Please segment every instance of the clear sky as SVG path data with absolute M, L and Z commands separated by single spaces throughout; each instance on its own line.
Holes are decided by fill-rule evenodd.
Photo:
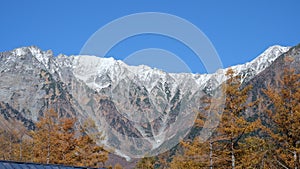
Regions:
M 62 53 L 68 55 L 74 55 L 78 54 L 85 43 L 91 35 L 104 25 L 120 17 L 135 13 L 144 12 L 159 12 L 172 14 L 187 20 L 199 28 L 210 40 L 219 54 L 224 67 L 249 62 L 268 47 L 276 44 L 286 46 L 293 46 L 300 43 L 300 0 L 294 0 L 205 0 L 182 1 L 176 0 L 81 0 L 2 0 L 0 3 L 1 8 L 0 11 L 0 51 L 4 51 L 11 50 L 18 47 L 35 45 L 44 50 L 51 49 L 55 55 Z M 153 35 L 148 37 L 144 36 L 143 37 L 137 36 L 129 39 L 116 46 L 114 50 L 110 51 L 108 55 L 122 60 L 136 51 L 146 48 L 157 48 L 164 49 L 173 53 L 180 55 L 181 59 L 192 69 L 192 72 L 205 72 L 202 66 L 190 59 L 192 52 L 176 42 L 164 37 L 160 37 Z

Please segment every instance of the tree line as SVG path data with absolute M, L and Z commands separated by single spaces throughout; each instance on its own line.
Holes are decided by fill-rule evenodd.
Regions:
M 95 127 L 93 121 L 87 121 L 86 124 L 82 125 L 79 128 L 75 126 L 76 120 L 75 118 L 66 118 L 60 117 L 53 109 L 45 112 L 43 117 L 35 124 L 37 128 L 33 131 L 22 130 L 0 130 L 0 159 L 5 160 L 25 162 L 30 162 L 48 164 L 60 164 L 74 166 L 97 167 L 101 167 L 105 166 L 105 162 L 108 158 L 108 152 L 104 150 L 102 146 L 97 145 L 94 137 L 101 137 L 101 133 L 92 135 L 88 135 L 85 131 L 87 127 Z

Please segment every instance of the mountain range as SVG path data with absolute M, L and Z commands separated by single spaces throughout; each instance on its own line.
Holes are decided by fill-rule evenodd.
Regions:
M 9 130 L 15 127 L 17 123 L 29 129 L 35 129 L 34 123 L 49 109 L 53 109 L 62 116 L 77 118 L 80 124 L 92 119 L 96 123 L 96 129 L 88 129 L 87 133 L 102 132 L 104 139 L 96 141 L 117 154 L 128 159 L 148 155 L 154 155 L 167 150 L 176 145 L 179 139 L 185 137 L 189 132 L 196 116 L 196 112 L 200 110 L 202 105 L 201 98 L 214 95 L 222 83 L 226 81 L 226 73 L 229 68 L 221 69 L 212 74 L 170 73 L 143 65 L 137 66 L 130 66 L 119 60 L 82 55 L 72 56 L 60 55 L 55 57 L 50 50 L 44 51 L 34 46 L 18 48 L 10 51 L 0 53 L 0 126 Z M 236 74 L 241 76 L 241 81 L 244 85 L 253 84 L 249 99 L 255 99 L 260 93 L 260 88 L 265 88 L 269 85 L 276 85 L 275 79 L 280 77 L 286 64 L 285 57 L 288 56 L 294 59 L 288 64 L 300 72 L 300 46 L 290 47 L 284 47 L 276 45 L 270 47 L 252 61 L 243 64 L 230 67 Z M 254 115 L 256 110 L 252 110 L 248 116 Z

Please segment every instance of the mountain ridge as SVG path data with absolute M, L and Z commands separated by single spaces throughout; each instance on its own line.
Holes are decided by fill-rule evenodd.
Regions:
M 51 51 L 43 51 L 36 47 L 28 47 L 18 48 L 10 52 L 0 52 L 0 89 L 1 101 L 8 104 L 26 119 L 36 122 L 46 109 L 53 108 L 62 115 L 75 116 L 82 122 L 89 118 L 95 120 L 98 130 L 103 132 L 106 138 L 105 140 L 99 140 L 98 143 L 115 149 L 116 153 L 124 157 L 139 157 L 145 155 L 145 152 L 158 153 L 155 150 L 174 146 L 175 140 L 185 136 L 193 124 L 194 114 L 195 109 L 199 109 L 200 98 L 206 95 L 212 95 L 219 85 L 226 80 L 225 74 L 228 68 L 219 70 L 213 74 L 190 74 L 186 73 L 178 74 L 167 73 L 144 65 L 140 66 L 129 66 L 121 61 L 117 61 L 112 58 L 100 58 L 93 56 L 69 56 L 61 55 L 54 57 Z M 290 47 L 272 46 L 254 60 L 243 65 L 238 65 L 232 68 L 242 77 L 242 82 L 247 82 L 273 63 L 272 62 L 282 54 L 288 51 Z M 174 142 L 169 145 L 164 142 Z
M 61 54 L 56 57 L 54 56 L 52 50 L 44 51 L 34 46 L 17 48 L 12 51 L 16 56 L 20 56 L 26 54 L 29 52 L 41 63 L 49 70 L 49 62 L 50 58 L 57 62 L 55 66 L 62 67 L 66 67 L 74 69 L 74 64 L 78 67 L 77 62 L 81 62 L 83 64 L 90 64 L 89 66 L 95 66 L 94 69 L 98 68 L 97 72 L 93 72 L 94 74 L 101 73 L 105 73 L 111 69 L 111 67 L 120 69 L 121 66 L 128 70 L 135 75 L 138 75 L 142 73 L 143 76 L 138 76 L 144 81 L 147 77 L 147 73 L 151 73 L 156 74 L 163 76 L 166 74 L 170 75 L 173 79 L 177 79 L 190 74 L 197 84 L 201 86 L 203 82 L 207 82 L 212 77 L 216 79 L 220 84 L 226 80 L 225 76 L 225 72 L 230 68 L 234 70 L 238 74 L 244 73 L 243 74 L 242 79 L 244 80 L 243 76 L 247 76 L 247 73 L 241 72 L 253 67 L 254 74 L 258 74 L 272 63 L 277 57 L 286 52 L 291 48 L 278 45 L 275 45 L 268 48 L 261 54 L 251 61 L 245 63 L 232 66 L 223 69 L 219 69 L 214 73 L 210 74 L 186 73 L 169 73 L 162 70 L 156 68 L 152 68 L 146 65 L 132 66 L 128 65 L 120 60 L 116 60 L 112 57 L 108 58 L 103 58 L 95 56 L 83 55 L 74 55 L 68 56 Z M 77 73 L 80 79 L 80 72 L 80 68 L 76 69 L 75 74 Z M 95 65 L 90 65 L 94 62 L 98 63 Z M 87 71 L 83 73 L 92 73 Z M 81 80 L 84 80 L 81 76 Z M 87 66 L 84 68 L 89 68 Z M 50 71 L 54 72 L 55 70 Z

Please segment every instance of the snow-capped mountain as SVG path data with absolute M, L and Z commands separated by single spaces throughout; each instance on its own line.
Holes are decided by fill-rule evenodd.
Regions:
M 101 58 L 93 56 L 69 56 L 61 55 L 54 57 L 51 51 L 43 51 L 35 47 L 25 47 L 6 52 L 0 53 L 0 105 L 8 106 L 15 111 L 0 111 L 7 121 L 17 116 L 29 127 L 49 108 L 53 108 L 62 115 L 75 116 L 82 122 L 88 119 L 93 119 L 96 123 L 98 131 L 102 131 L 105 136 L 105 140 L 97 140 L 101 143 L 105 144 L 108 148 L 112 148 L 119 154 L 126 157 L 139 157 L 145 155 L 151 155 L 175 145 L 180 138 L 184 137 L 192 126 L 196 113 L 201 107 L 201 98 L 206 95 L 211 95 L 226 79 L 225 73 L 229 68 L 219 70 L 212 74 L 169 73 L 143 65 L 139 66 L 130 66 L 121 61 L 110 58 Z M 242 78 L 242 82 L 246 83 L 270 66 L 279 56 L 288 51 L 290 47 L 272 46 L 252 61 L 244 64 L 230 67 Z
M 226 72 L 229 68 L 233 69 L 236 75 L 242 75 L 242 81 L 247 81 L 262 71 L 272 63 L 276 58 L 290 49 L 290 47 L 284 47 L 277 45 L 270 47 L 260 55 L 250 62 L 218 70 L 212 74 L 169 73 L 157 69 L 153 69 L 145 65 L 135 66 L 130 66 L 119 60 L 115 60 L 114 58 L 102 58 L 94 56 L 83 55 L 71 56 L 60 55 L 54 58 L 51 50 L 45 52 L 34 46 L 28 47 L 18 48 L 12 51 L 13 56 L 24 56 L 31 55 L 36 59 L 49 71 L 53 73 L 55 72 L 61 74 L 59 71 L 65 68 L 69 69 L 76 77 L 78 79 L 86 83 L 90 87 L 98 91 L 110 85 L 117 83 L 126 77 L 136 80 L 144 84 L 147 90 L 151 90 L 159 80 L 167 81 L 171 81 L 178 85 L 181 81 L 188 76 L 190 78 L 198 85 L 194 87 L 203 89 L 206 85 L 208 81 L 213 79 L 217 82 L 216 86 L 220 84 L 226 80 Z M 6 59 L 14 61 L 12 57 Z
M 175 85 L 173 89 L 177 87 L 182 82 L 184 78 L 190 78 L 198 85 L 194 87 L 198 89 L 203 89 L 206 85 L 208 81 L 213 79 L 217 82 L 216 86 L 217 86 L 226 80 L 225 74 L 229 68 L 222 69 L 213 74 L 197 74 L 181 73 L 177 74 L 173 73 L 169 73 L 143 65 L 139 66 L 130 66 L 119 60 L 115 60 L 114 58 L 101 58 L 94 56 L 64 56 L 60 55 L 56 60 L 60 67 L 68 67 L 73 70 L 74 75 L 79 79 L 85 82 L 90 87 L 98 91 L 106 87 L 111 84 L 112 85 L 118 83 L 121 79 L 127 78 L 138 81 L 144 85 L 149 92 L 152 89 L 158 81 L 172 81 Z M 262 71 L 267 67 L 280 55 L 288 51 L 290 47 L 284 47 L 276 45 L 270 47 L 255 59 L 250 62 L 243 64 L 230 67 L 238 75 L 242 75 L 242 81 L 247 81 Z

